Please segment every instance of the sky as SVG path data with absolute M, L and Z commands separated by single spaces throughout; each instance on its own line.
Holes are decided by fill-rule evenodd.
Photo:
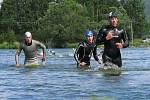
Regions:
M 0 4 L 2 1 L 4 0 L 0 0 Z
M 2 1 L 4 0 L 0 0 L 0 4 Z M 1 9 L 1 4 L 0 7 Z

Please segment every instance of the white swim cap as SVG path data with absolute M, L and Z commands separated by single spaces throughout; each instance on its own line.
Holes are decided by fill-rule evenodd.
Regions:
M 29 32 L 26 32 L 25 35 L 27 37 L 31 37 L 33 35 Z

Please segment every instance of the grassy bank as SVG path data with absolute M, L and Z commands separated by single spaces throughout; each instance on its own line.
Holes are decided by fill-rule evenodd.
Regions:
M 150 47 L 150 42 L 143 42 L 143 40 L 141 39 L 134 39 L 133 44 L 131 40 L 130 42 L 130 47 Z M 69 48 L 76 48 L 78 44 L 79 43 L 67 43 L 66 47 Z M 97 46 L 100 48 L 104 47 L 101 45 L 102 46 Z
M 14 49 L 18 46 L 16 45 L 20 43 L 16 42 L 10 43 L 8 42 L 2 42 L 4 43 L 0 43 L 0 49 Z
M 143 42 L 143 40 L 141 39 L 134 39 L 133 43 L 131 42 L 130 41 L 130 46 L 133 47 L 150 47 L 150 42 Z
M 133 44 L 131 40 L 130 45 L 130 47 L 150 47 L 150 42 L 143 42 L 143 40 L 141 39 L 134 39 Z M 14 49 L 18 47 L 16 46 L 20 43 L 16 42 L 11 43 L 7 42 L 2 42 L 4 43 L 0 43 L 0 49 Z M 66 48 L 76 48 L 78 45 L 78 43 L 67 43 L 66 46 Z M 97 46 L 101 48 L 104 46 Z
M 79 43 L 67 43 L 66 47 L 69 48 L 77 48 L 78 44 Z M 103 48 L 103 45 L 100 45 L 97 47 L 102 48 Z

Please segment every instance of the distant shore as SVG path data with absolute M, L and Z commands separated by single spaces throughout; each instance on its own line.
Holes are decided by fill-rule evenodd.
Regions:
M 4 43 L 0 43 L 0 49 L 13 49 L 17 48 L 17 46 L 18 42 L 8 43 L 10 42 L 2 42 Z
M 145 42 L 141 39 L 134 39 L 133 43 L 131 40 L 130 43 L 130 47 L 150 47 L 150 42 Z M 18 48 L 19 44 L 19 42 L 15 42 L 11 43 L 7 42 L 2 42 L 4 43 L 0 43 L 0 49 L 14 49 Z M 67 43 L 64 48 L 76 48 L 78 44 L 79 43 Z M 97 46 L 101 48 L 104 46 Z M 53 48 L 55 48 L 54 46 Z

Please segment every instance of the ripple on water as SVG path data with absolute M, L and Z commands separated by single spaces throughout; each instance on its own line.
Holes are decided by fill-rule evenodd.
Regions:
M 123 70 L 121 76 L 106 76 L 102 75 L 102 73 L 97 70 L 97 66 L 96 62 L 92 58 L 91 65 L 92 63 L 92 68 L 88 70 L 80 70 L 76 68 L 76 65 L 73 57 L 73 53 L 72 49 L 54 49 L 56 53 L 56 56 L 51 56 L 47 55 L 46 67 L 41 66 L 34 68 L 27 68 L 23 66 L 19 68 L 15 67 L 14 54 L 15 50 L 0 50 L 0 60 L 1 58 L 0 67 L 0 99 L 5 100 L 9 99 L 20 100 L 45 100 L 49 99 L 56 100 L 97 100 L 137 100 L 149 100 L 150 96 L 150 79 L 149 81 L 150 73 L 150 66 L 149 58 L 150 50 L 146 48 L 137 48 L 135 49 L 130 48 L 121 50 L 122 54 L 123 62 Z M 21 54 L 20 61 L 23 65 L 24 56 L 25 55 Z

